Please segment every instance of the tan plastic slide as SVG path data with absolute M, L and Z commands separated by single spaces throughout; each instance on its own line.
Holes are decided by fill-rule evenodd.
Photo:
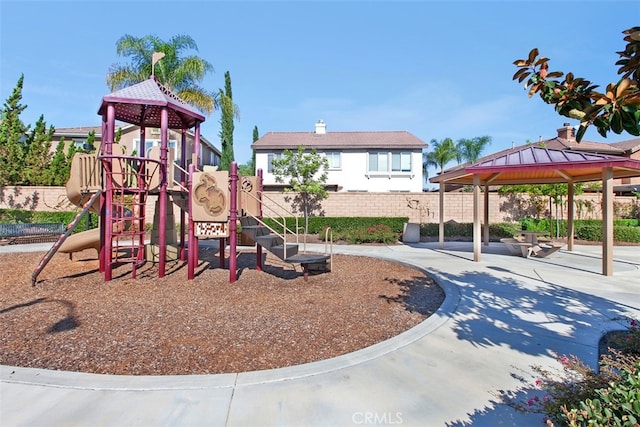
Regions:
M 92 174 L 88 174 L 89 169 L 95 167 L 96 158 L 94 155 L 82 154 L 76 154 L 72 161 L 70 177 L 66 185 L 66 191 L 69 201 L 75 205 L 81 207 L 88 202 L 95 192 L 82 192 L 82 188 L 99 188 L 99 182 L 90 183 Z M 72 253 L 81 251 L 86 249 L 93 248 L 99 251 L 100 239 L 100 232 L 99 228 L 93 229 L 69 235 L 59 248 L 58 251 L 64 253 Z M 99 213 L 99 201 L 97 200 L 90 208 L 90 212 Z

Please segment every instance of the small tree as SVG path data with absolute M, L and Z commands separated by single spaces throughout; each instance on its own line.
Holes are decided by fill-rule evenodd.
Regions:
M 609 130 L 619 135 L 624 131 L 635 136 L 640 136 L 640 90 L 638 86 L 640 79 L 640 26 L 623 31 L 627 44 L 624 51 L 617 52 L 621 58 L 615 64 L 620 66 L 617 73 L 623 76 L 618 82 L 608 84 L 604 93 L 595 90 L 599 86 L 583 78 L 575 77 L 573 73 L 567 73 L 563 80 L 559 80 L 565 73 L 557 71 L 549 72 L 548 66 L 549 58 L 538 57 L 539 52 L 537 48 L 532 49 L 527 58 L 514 61 L 514 65 L 520 69 L 514 75 L 512 79 L 524 84 L 530 98 L 537 92 L 545 103 L 554 105 L 556 110 L 560 115 L 579 120 L 580 125 L 575 138 L 580 142 L 589 125 L 593 124 L 605 139 Z
M 301 145 L 297 151 L 284 150 L 282 158 L 273 161 L 273 173 L 277 182 L 284 183 L 287 178 L 289 187 L 285 189 L 285 192 L 292 191 L 297 194 L 293 202 L 295 208 L 302 210 L 305 220 L 305 234 L 308 234 L 308 218 L 311 210 L 310 208 L 328 197 L 328 193 L 324 187 L 328 177 L 327 171 L 328 167 L 328 160 L 314 149 L 309 152 L 305 152 L 305 147 Z

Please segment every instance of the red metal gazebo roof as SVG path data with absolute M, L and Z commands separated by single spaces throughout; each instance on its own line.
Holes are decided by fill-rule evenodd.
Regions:
M 174 129 L 188 129 L 205 120 L 204 116 L 152 77 L 150 79 L 114 92 L 103 97 L 102 103 L 98 111 L 98 115 L 104 115 L 108 104 L 115 104 L 115 120 L 142 126 L 161 128 L 160 113 L 164 107 L 168 107 L 168 127 Z
M 640 161 L 620 156 L 598 154 L 569 150 L 552 149 L 536 146 L 524 146 L 507 150 L 488 156 L 473 164 L 461 165 L 447 170 L 429 180 L 433 183 L 445 183 L 465 185 L 473 185 L 474 175 L 478 175 L 481 183 L 493 185 L 557 183 L 574 182 L 584 182 L 601 180 L 603 168 L 613 168 L 613 178 L 622 178 L 640 176 Z

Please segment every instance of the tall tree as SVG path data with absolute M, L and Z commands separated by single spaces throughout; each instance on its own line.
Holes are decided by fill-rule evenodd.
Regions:
M 442 173 L 445 165 L 451 161 L 457 158 L 457 150 L 455 144 L 451 138 L 446 138 L 440 141 L 433 139 L 430 142 L 430 146 L 433 147 L 432 151 L 423 154 L 423 168 L 426 175 L 426 169 L 430 166 L 438 167 Z
M 52 125 L 48 127 L 42 114 L 36 123 L 34 128 L 25 142 L 26 146 L 24 161 L 24 169 L 22 179 L 24 185 L 45 185 L 49 183 L 51 178 L 46 175 L 53 156 L 51 152 L 51 143 L 55 129 Z
M 598 86 L 583 78 L 574 76 L 570 71 L 561 81 L 564 73 L 559 71 L 549 72 L 548 58 L 538 57 L 539 53 L 537 47 L 531 50 L 527 58 L 514 61 L 514 65 L 520 69 L 514 74 L 513 79 L 521 83 L 526 80 L 525 85 L 530 98 L 537 93 L 545 103 L 554 105 L 556 112 L 563 116 L 579 120 L 580 125 L 575 138 L 580 142 L 589 125 L 594 125 L 605 139 L 609 131 L 619 134 L 625 131 L 633 136 L 640 136 L 640 90 L 638 86 L 640 79 L 640 27 L 634 27 L 623 31 L 627 44 L 624 51 L 617 52 L 621 59 L 615 63 L 619 66 L 618 73 L 623 77 L 616 83 L 608 83 L 604 93 L 595 90 Z
M 246 176 L 253 176 L 256 174 L 255 167 L 255 150 L 252 150 L 252 155 L 251 159 L 244 164 L 239 166 L 239 170 L 241 175 Z M 257 141 L 259 138 L 258 130 L 257 126 L 254 126 L 253 133 L 253 142 Z
M 221 117 L 220 119 L 221 129 L 219 134 L 221 142 L 222 152 L 220 167 L 221 170 L 229 170 L 231 164 L 234 160 L 233 137 L 234 127 L 234 119 L 239 117 L 239 112 L 237 107 L 233 101 L 230 74 L 228 70 L 225 74 L 225 88 L 219 90 L 219 100 L 221 111 Z
M 125 35 L 116 42 L 117 55 L 125 57 L 131 57 L 131 62 L 127 64 L 113 64 L 107 75 L 107 86 L 113 91 L 147 80 L 152 74 L 152 69 L 157 80 L 186 102 L 208 115 L 217 107 L 216 94 L 205 90 L 199 85 L 207 73 L 213 70 L 213 66 L 205 60 L 195 55 L 182 56 L 184 50 L 198 50 L 197 44 L 190 36 L 184 35 L 175 36 L 167 41 L 161 40 L 157 36 L 149 35 L 139 38 L 129 35 Z M 153 67 L 152 63 L 154 52 L 161 52 L 166 55 Z
M 273 173 L 277 182 L 282 183 L 286 181 L 289 186 L 284 192 L 291 191 L 298 193 L 294 199 L 294 205 L 301 209 L 303 213 L 305 222 L 305 234 L 308 234 L 308 218 L 312 207 L 328 197 L 328 193 L 325 188 L 325 184 L 328 177 L 328 161 L 326 157 L 318 153 L 314 149 L 309 152 L 305 152 L 305 147 L 301 145 L 297 151 L 285 150 L 282 157 L 273 161 Z
M 482 136 L 480 137 L 475 137 L 470 139 L 464 138 L 458 140 L 456 144 L 457 159 L 458 163 L 466 162 L 475 163 L 480 157 L 486 146 L 490 144 L 491 140 L 491 136 Z
M 255 170 L 256 166 L 256 154 L 255 150 L 252 150 L 251 165 L 253 172 L 254 170 L 254 175 L 256 172 Z M 259 133 L 257 125 L 255 125 L 253 131 L 252 140 L 254 144 L 259 138 Z
M 29 131 L 29 126 L 25 126 L 20 119 L 20 115 L 28 107 L 21 104 L 24 75 L 21 75 L 12 93 L 4 104 L 3 109 L 0 113 L 0 187 L 7 185 L 11 185 L 20 183 L 25 152 L 24 147 L 25 132 Z

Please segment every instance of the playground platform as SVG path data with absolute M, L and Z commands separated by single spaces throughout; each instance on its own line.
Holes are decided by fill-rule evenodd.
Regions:
M 0 426 L 340 426 L 365 425 L 442 426 L 541 426 L 542 415 L 524 415 L 497 401 L 498 390 L 515 390 L 520 384 L 514 375 L 527 376 L 532 365 L 558 367 L 552 353 L 575 354 L 594 367 L 597 361 L 599 338 L 607 331 L 626 328 L 625 316 L 640 317 L 640 246 L 614 246 L 614 275 L 601 276 L 601 246 L 576 246 L 573 252 L 561 250 L 552 257 L 527 259 L 510 255 L 502 242 L 483 246 L 482 261 L 473 263 L 472 243 L 449 242 L 440 250 L 436 242 L 382 246 L 334 245 L 334 253 L 370 256 L 401 262 L 427 271 L 446 292 L 446 300 L 437 312 L 419 325 L 394 338 L 356 352 L 328 360 L 281 369 L 233 374 L 185 376 L 113 376 L 53 371 L 5 366 L 0 366 Z M 0 246 L 0 252 L 11 250 L 46 250 L 46 245 Z

